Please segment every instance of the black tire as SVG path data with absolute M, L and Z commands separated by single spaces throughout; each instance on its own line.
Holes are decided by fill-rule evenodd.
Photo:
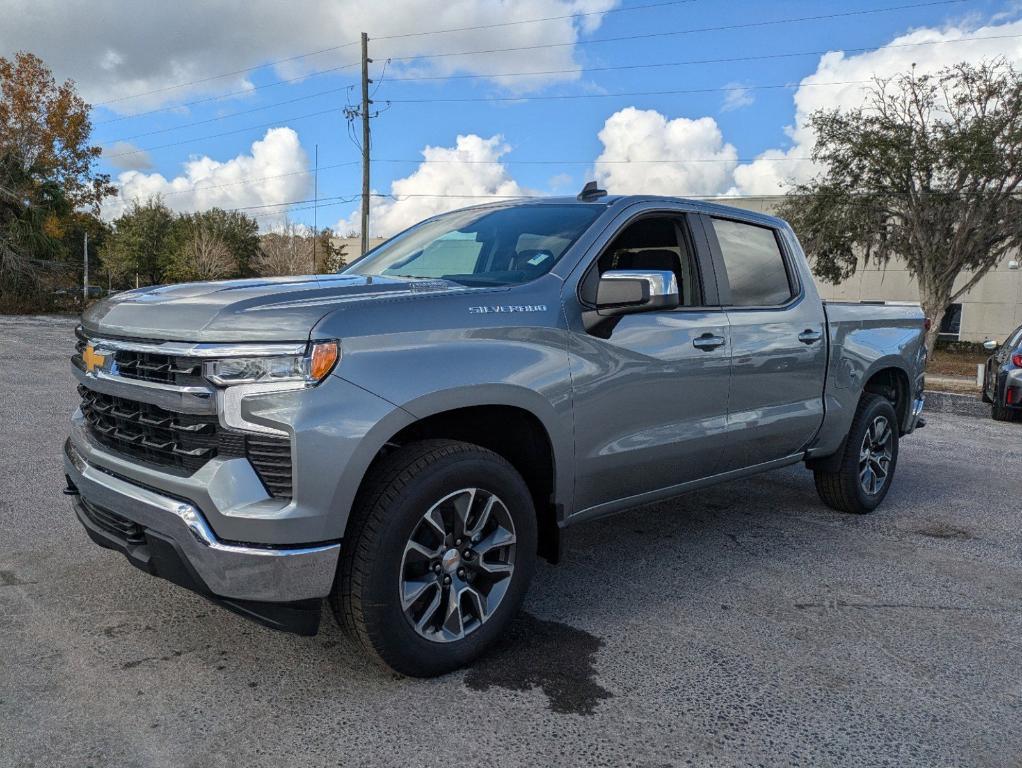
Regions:
M 991 407 L 991 415 L 993 420 L 1004 422 L 1013 422 L 1016 418 L 1015 413 L 1008 409 L 995 403 Z
M 519 609 L 535 568 L 537 532 L 536 515 L 528 486 L 510 463 L 495 453 L 472 444 L 450 440 L 427 440 L 406 445 L 383 459 L 370 472 L 354 505 L 330 602 L 338 621 L 363 645 L 375 660 L 400 674 L 417 677 L 438 676 L 469 664 L 500 638 Z M 462 638 L 441 643 L 422 636 L 405 614 L 400 594 L 404 568 L 406 546 L 426 512 L 445 497 L 467 487 L 481 489 L 498 497 L 513 522 L 515 538 L 513 571 L 495 610 Z
M 866 514 L 872 512 L 884 499 L 893 481 L 898 457 L 898 422 L 896 413 L 891 402 L 882 396 L 865 393 L 861 399 L 851 426 L 837 471 L 814 470 L 815 485 L 821 500 L 835 510 L 856 514 Z M 890 457 L 882 483 L 878 481 L 874 493 L 866 489 L 860 474 L 860 460 L 868 430 L 882 417 L 890 427 Z M 870 470 L 878 464 L 872 462 Z

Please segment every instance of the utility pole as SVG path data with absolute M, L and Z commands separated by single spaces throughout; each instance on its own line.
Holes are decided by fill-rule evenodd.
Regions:
M 88 233 L 87 230 L 84 234 L 83 256 L 84 260 L 83 281 L 83 308 L 88 300 L 89 265 L 88 252 Z
M 370 186 L 370 110 L 369 86 L 370 82 L 368 68 L 371 61 L 368 57 L 368 36 L 364 31 L 361 36 L 362 70 L 361 95 L 362 143 L 362 198 L 361 221 L 361 254 L 364 255 L 368 249 Z
M 315 160 L 314 183 L 314 225 L 312 257 L 313 274 L 317 274 L 316 257 L 316 247 L 319 233 L 318 230 L 318 142 L 315 146 Z

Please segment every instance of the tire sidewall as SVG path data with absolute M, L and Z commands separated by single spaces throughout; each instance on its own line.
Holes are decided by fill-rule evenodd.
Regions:
M 370 640 L 384 661 L 399 672 L 416 676 L 432 676 L 464 666 L 481 653 L 500 636 L 521 605 L 535 566 L 537 532 L 534 506 L 527 487 L 516 471 L 497 457 L 481 449 L 477 452 L 465 452 L 444 458 L 408 483 L 387 511 L 386 524 L 378 535 L 362 597 Z M 514 522 L 516 539 L 515 567 L 511 583 L 499 606 L 486 622 L 461 640 L 444 643 L 429 641 L 418 634 L 404 614 L 400 601 L 400 574 L 406 543 L 425 511 L 449 494 L 466 487 L 480 488 L 497 495 L 506 506 Z

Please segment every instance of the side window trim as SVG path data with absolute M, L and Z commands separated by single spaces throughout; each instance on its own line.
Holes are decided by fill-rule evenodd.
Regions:
M 679 209 L 656 209 L 640 211 L 619 225 L 589 260 L 577 285 L 577 298 L 582 307 L 593 307 L 592 302 L 587 301 L 583 294 L 589 274 L 598 269 L 599 260 L 622 232 L 630 226 L 645 218 L 673 218 L 676 241 L 679 247 L 684 249 L 692 256 L 697 274 L 702 303 L 690 306 L 681 306 L 667 311 L 670 312 L 701 311 L 720 309 L 718 289 L 719 282 L 716 278 L 714 265 L 705 245 L 705 236 L 696 230 L 695 213 Z
M 724 308 L 739 311 L 781 311 L 786 310 L 801 302 L 805 295 L 804 287 L 793 262 L 787 239 L 775 228 L 757 222 L 753 222 L 737 217 L 722 215 L 697 214 L 702 221 L 703 230 L 711 252 L 721 303 Z M 791 293 L 789 300 L 781 305 L 737 305 L 733 303 L 729 281 L 722 251 L 711 220 L 715 218 L 768 229 L 772 232 L 781 255 Z

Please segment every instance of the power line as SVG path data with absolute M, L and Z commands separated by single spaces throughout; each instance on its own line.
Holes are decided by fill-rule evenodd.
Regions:
M 258 90 L 289 84 L 348 69 L 359 65 L 355 62 L 316 71 L 312 73 L 281 79 L 271 83 L 267 83 L 190 101 L 178 103 L 94 122 L 94 126 L 134 119 L 158 113 L 178 110 L 182 108 L 212 102 L 225 100 L 233 96 L 242 95 L 248 95 Z
M 844 47 L 837 49 L 777 53 L 748 56 L 685 60 L 672 62 L 604 66 L 522 72 L 506 72 L 502 73 L 392 77 L 388 78 L 388 82 L 414 82 L 440 80 L 473 79 L 491 79 L 512 77 L 541 76 L 556 74 L 584 73 L 672 67 L 694 65 L 742 62 L 806 56 L 821 56 L 838 50 L 843 53 L 861 53 L 887 50 L 988 40 L 1013 39 L 1022 37 L 1018 34 L 981 36 L 867 47 Z
M 249 177 L 230 182 L 215 185 L 195 186 L 188 189 L 176 190 L 169 192 L 161 193 L 161 197 L 169 197 L 184 194 L 216 190 L 238 186 L 254 186 L 262 182 L 303 175 L 310 175 L 315 171 L 306 169 L 306 170 L 297 171 L 260 177 Z M 356 165 L 361 161 L 348 161 L 319 167 L 319 170 L 325 170 Z
M 455 32 L 479 30 L 579 17 L 625 12 L 699 2 L 701 0 L 666 0 L 665 2 L 653 3 L 606 10 L 527 19 L 458 28 L 411 32 L 373 38 L 377 40 L 399 39 Z M 182 82 L 152 90 L 132 94 L 96 103 L 94 106 L 105 106 L 124 101 L 174 90 L 251 72 L 256 70 L 351 47 L 359 44 L 360 40 L 353 40 L 345 43 L 313 51 L 297 54 L 284 58 L 261 63 L 257 65 L 189 81 Z
M 192 143 L 206 139 L 227 136 L 267 127 L 281 127 L 282 120 L 277 120 L 224 132 L 186 139 L 181 141 L 127 151 L 105 156 L 109 159 L 135 155 L 146 152 Z M 333 108 L 283 119 L 284 122 L 293 122 L 334 113 L 336 109 Z
M 346 90 L 348 86 L 343 86 L 302 96 L 286 100 L 275 102 L 245 110 L 236 111 L 228 114 L 220 115 L 210 118 L 186 123 L 179 125 L 145 132 L 108 140 L 104 143 L 110 144 L 125 141 L 129 141 L 148 136 L 166 133 L 191 127 L 217 122 L 221 120 L 274 108 L 337 93 Z
M 838 81 L 822 83 L 793 83 L 738 86 L 734 85 L 710 88 L 623 92 L 534 96 L 482 97 L 464 97 L 416 99 L 389 99 L 389 103 L 396 104 L 466 102 L 503 102 L 554 101 L 598 98 L 673 95 L 749 90 L 791 89 L 798 87 L 815 87 L 863 84 L 873 82 L 872 80 L 857 80 L 855 81 Z
M 388 56 L 392 61 L 433 59 L 460 56 L 535 50 L 550 48 L 655 38 L 709 32 L 754 28 L 800 22 L 828 20 L 927 7 L 939 6 L 962 3 L 968 0 L 933 0 L 926 2 L 810 16 L 788 18 L 709 27 L 690 28 L 681 30 L 654 32 L 630 35 L 524 46 L 493 49 L 488 49 L 420 55 L 400 56 Z
M 640 5 L 633 5 L 601 11 L 583 12 L 554 16 L 463 27 L 428 31 L 413 32 L 383 36 L 377 36 L 372 39 L 376 41 L 406 38 L 449 33 L 490 29 L 539 22 L 569 19 L 598 15 L 603 15 L 694 3 L 700 0 L 669 0 L 665 2 L 652 3 Z
M 764 54 L 749 56 L 680 60 L 681 61 L 519 72 L 478 74 L 396 77 L 388 77 L 387 82 L 414 82 L 440 80 L 478 79 L 492 79 L 512 77 L 542 76 L 561 74 L 636 70 L 710 64 L 731 63 L 811 56 L 820 56 L 830 53 L 833 49 Z M 244 95 L 256 90 L 283 85 L 351 68 L 358 64 L 349 64 L 313 73 L 223 94 L 96 122 L 95 125 L 101 125 L 226 99 L 233 95 Z M 844 53 L 863 53 L 877 51 L 963 43 L 987 40 L 1018 39 L 1022 34 L 1007 35 L 990 35 L 869 47 L 846 47 L 837 49 Z M 274 102 L 265 106 L 189 123 L 174 127 L 107 141 L 113 143 L 211 122 L 346 90 L 352 86 L 343 86 L 292 99 Z M 542 97 L 506 97 L 507 102 Z
M 123 101 L 161 93 L 203 83 L 234 76 L 258 70 L 263 68 L 349 47 L 357 43 L 350 42 L 336 46 L 307 53 L 300 54 L 282 59 L 262 63 L 254 66 L 163 87 L 120 97 L 96 103 L 94 106 L 105 106 Z
M 778 89 L 796 87 L 795 83 L 740 86 L 730 85 L 711 88 L 629 92 L 598 94 L 579 94 L 536 96 L 428 98 L 414 99 L 387 99 L 389 104 L 408 103 L 464 102 L 509 102 L 601 98 L 719 92 L 738 90 Z M 212 123 L 238 116 L 248 114 L 340 92 L 348 90 L 351 86 L 342 86 L 317 93 L 277 102 L 250 109 L 183 124 L 127 136 L 110 139 L 104 142 L 108 145 Z M 868 83 L 869 79 L 860 81 L 839 81 L 824 83 L 810 83 L 805 85 L 813 87 Z

